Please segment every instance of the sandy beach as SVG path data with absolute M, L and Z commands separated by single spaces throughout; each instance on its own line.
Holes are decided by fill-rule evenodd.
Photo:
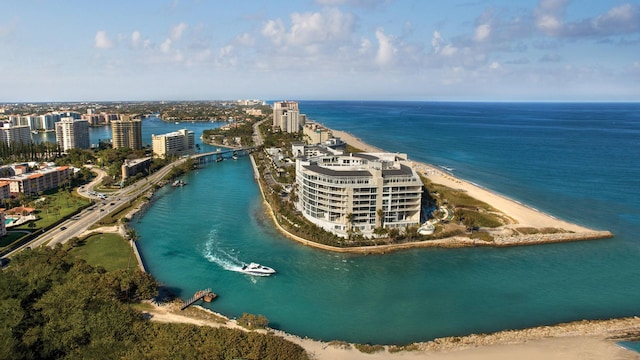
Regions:
M 372 353 L 361 352 L 352 344 L 340 342 L 326 342 L 300 337 L 275 330 L 269 331 L 301 346 L 308 352 L 312 359 L 321 360 L 342 359 L 346 360 L 421 359 L 446 360 L 469 360 L 534 359 L 557 360 L 612 359 L 627 360 L 640 359 L 640 354 L 617 345 L 611 338 L 625 334 L 630 331 L 640 332 L 640 318 L 631 318 L 597 321 L 583 321 L 521 330 L 505 331 L 492 334 L 472 335 L 460 337 L 436 339 L 432 341 L 414 344 L 411 350 L 394 351 L 390 346 L 381 347 L 379 351 Z M 151 310 L 144 311 L 152 321 L 186 323 L 202 326 L 225 327 L 247 331 L 238 325 L 235 320 L 229 319 L 210 310 L 195 306 L 204 314 L 214 314 L 218 320 L 211 320 L 204 316 L 195 316 L 193 311 L 188 315 L 179 310 L 181 303 L 168 303 L 161 305 L 150 303 Z
M 507 215 L 515 221 L 519 227 L 528 227 L 543 228 L 548 227 L 555 228 L 559 228 L 578 233 L 596 231 L 582 226 L 564 221 L 544 213 L 466 181 L 457 178 L 429 164 L 418 162 L 412 162 L 415 170 L 426 177 L 434 183 L 440 184 L 455 189 L 459 189 L 464 191 L 470 196 L 488 204 Z M 386 152 L 386 151 L 367 144 L 358 138 L 346 132 L 342 131 L 332 130 L 334 136 L 338 137 L 350 145 L 367 152 Z

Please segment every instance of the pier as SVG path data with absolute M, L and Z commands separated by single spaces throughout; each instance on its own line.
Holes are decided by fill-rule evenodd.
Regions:
M 206 302 L 210 302 L 214 299 L 217 298 L 217 294 L 213 293 L 210 288 L 205 290 L 200 290 L 195 293 L 193 297 L 186 302 L 181 308 L 181 310 L 184 310 L 195 303 L 196 302 L 200 300 L 204 300 Z

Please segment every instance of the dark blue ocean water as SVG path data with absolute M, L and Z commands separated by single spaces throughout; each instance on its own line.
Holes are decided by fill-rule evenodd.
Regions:
M 594 228 L 611 230 L 617 237 L 605 240 L 501 249 L 417 249 L 379 256 L 363 256 L 334 254 L 305 247 L 280 236 L 265 213 L 248 158 L 208 165 L 185 178 L 190 185 L 179 189 L 165 188 L 159 192 L 156 202 L 134 226 L 139 233 L 141 253 L 151 273 L 185 299 L 198 289 L 210 287 L 221 296 L 209 307 L 232 317 L 246 312 L 266 315 L 273 326 L 298 335 L 321 339 L 377 343 L 405 343 L 452 335 L 460 335 L 551 324 L 574 320 L 640 315 L 640 286 L 636 285 L 640 272 L 640 104 L 528 104 L 301 101 L 300 111 L 332 128 L 348 131 L 366 142 L 389 151 L 407 153 L 411 159 L 454 168 L 454 174 L 566 220 Z M 278 269 L 278 274 L 268 278 L 252 278 L 236 271 L 242 262 L 256 261 Z

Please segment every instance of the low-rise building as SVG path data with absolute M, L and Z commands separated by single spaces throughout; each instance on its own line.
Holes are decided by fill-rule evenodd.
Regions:
M 152 134 L 152 146 L 154 154 L 159 157 L 177 156 L 190 155 L 194 153 L 195 149 L 195 136 L 193 131 L 186 129 L 182 129 L 175 132 L 159 135 Z
M 365 153 L 341 154 L 327 150 L 318 153 L 313 157 L 301 157 L 296 160 L 296 189 L 297 199 L 296 208 L 310 221 L 320 227 L 341 237 L 347 238 L 353 233 L 360 234 L 365 237 L 373 237 L 375 229 L 379 227 L 390 228 L 397 228 L 402 231 L 411 226 L 419 226 L 420 222 L 422 183 L 419 176 L 410 166 L 405 154 L 381 153 Z
M 56 188 L 66 182 L 71 176 L 73 172 L 72 168 L 68 166 L 49 166 L 33 171 L 23 172 L 21 165 L 15 165 L 16 169 L 8 176 L 0 178 L 0 182 L 4 182 L 8 183 L 10 195 L 14 196 L 20 193 L 30 194 L 37 194 L 44 191 Z
M 142 172 L 148 174 L 152 159 L 150 156 L 146 158 L 137 159 L 129 160 L 125 160 L 122 166 L 122 179 L 123 181 Z
M 303 133 L 305 140 L 307 144 L 318 144 L 322 143 L 328 139 L 333 138 L 333 134 L 331 130 L 325 127 L 320 124 L 313 122 L 309 122 L 304 125 L 303 129 Z

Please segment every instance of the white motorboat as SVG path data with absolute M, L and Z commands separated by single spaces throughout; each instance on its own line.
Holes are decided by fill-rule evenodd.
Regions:
M 248 264 L 244 264 L 241 269 L 241 271 L 247 274 L 258 276 L 270 276 L 270 275 L 275 273 L 276 271 L 272 268 L 255 263 L 252 263 Z

